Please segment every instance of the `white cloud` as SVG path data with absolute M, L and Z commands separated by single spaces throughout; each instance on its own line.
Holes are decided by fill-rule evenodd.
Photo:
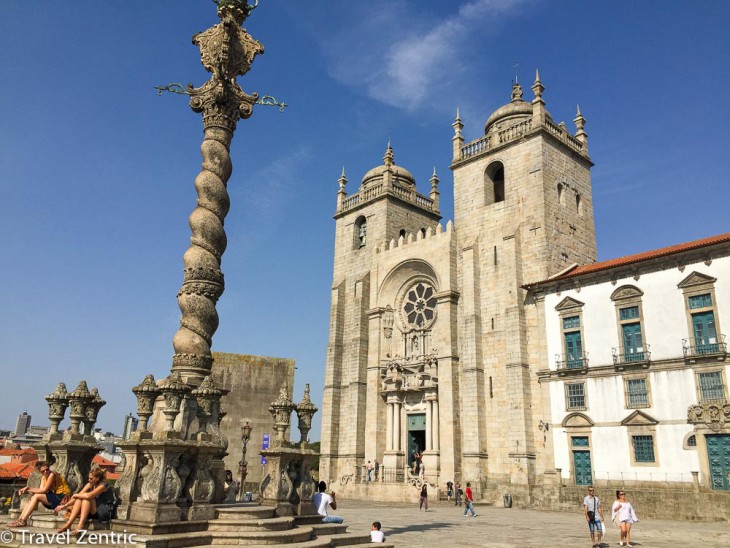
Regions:
M 470 50 L 475 41 L 483 43 L 485 35 L 528 0 L 474 0 L 461 4 L 456 12 L 440 20 L 426 19 L 423 13 L 418 12 L 419 4 L 403 2 L 378 3 L 369 13 L 376 16 L 359 17 L 356 23 L 337 33 L 325 44 L 331 76 L 344 84 L 354 87 L 361 86 L 365 94 L 383 103 L 413 111 L 420 109 L 432 98 L 457 81 L 464 71 L 464 60 L 474 58 L 474 52 Z

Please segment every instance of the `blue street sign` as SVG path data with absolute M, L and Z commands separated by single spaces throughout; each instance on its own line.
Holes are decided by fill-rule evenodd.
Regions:
M 263 435 L 262 451 L 263 450 L 265 450 L 269 448 L 270 439 L 270 435 L 271 434 L 267 433 Z M 261 464 L 263 465 L 267 463 L 265 456 L 261 456 Z

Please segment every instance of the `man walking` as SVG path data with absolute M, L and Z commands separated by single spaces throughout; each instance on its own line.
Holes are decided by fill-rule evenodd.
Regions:
M 470 510 L 472 517 L 476 517 L 477 515 L 473 507 L 473 495 L 472 490 L 470 486 L 470 482 L 467 482 L 465 492 L 465 507 L 464 516 L 467 516 L 467 514 Z
M 602 543 L 603 531 L 603 525 L 604 519 L 602 507 L 599 498 L 594 493 L 594 486 L 588 486 L 588 493 L 583 502 L 584 511 L 584 515 L 589 527 L 590 536 L 594 547 L 600 547 Z
M 318 485 L 318 492 L 313 497 L 312 501 L 319 515 L 323 517 L 322 522 L 325 523 L 343 523 L 343 517 L 328 515 L 328 505 L 334 510 L 336 510 L 337 506 L 335 498 L 335 492 L 333 491 L 329 494 L 326 493 L 326 484 L 324 481 L 320 481 Z

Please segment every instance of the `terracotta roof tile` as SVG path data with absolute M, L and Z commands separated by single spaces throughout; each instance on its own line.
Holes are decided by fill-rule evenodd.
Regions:
M 4 449 L 0 449 L 0 456 L 16 456 L 29 454 L 36 455 L 37 453 L 35 449 L 29 448 L 20 449 L 10 448 L 6 448 Z
M 104 458 L 99 455 L 95 455 L 91 463 L 96 464 L 101 467 L 115 467 L 119 464 Z
M 5 463 L 0 465 L 0 479 L 14 479 L 18 478 L 23 479 L 27 479 L 31 474 L 35 468 L 34 463 Z
M 628 265 L 663 257 L 720 243 L 730 242 L 730 233 L 723 234 L 644 252 L 599 262 L 577 266 L 565 273 L 558 276 L 537 282 L 526 284 L 522 287 L 527 289 L 547 283 L 571 278 L 591 273 Z

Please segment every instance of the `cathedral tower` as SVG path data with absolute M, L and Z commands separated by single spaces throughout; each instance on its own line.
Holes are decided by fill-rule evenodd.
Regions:
M 513 492 L 536 483 L 536 475 L 553 471 L 543 452 L 543 436 L 537 431 L 547 397 L 536 382 L 535 370 L 546 363 L 536 304 L 525 302 L 526 292 L 520 287 L 529 281 L 546 279 L 575 263 L 595 262 L 596 254 L 589 158 L 583 117 L 578 110 L 576 136 L 571 135 L 563 123 L 556 124 L 547 111 L 542 96 L 544 88 L 537 73 L 531 102 L 524 101 L 521 85 L 514 83 L 510 102 L 495 111 L 485 123 L 485 135 L 465 145 L 462 134 L 463 125 L 457 110 L 453 140 L 454 212 L 459 241 L 458 266 L 460 284 L 459 317 L 463 475 L 476 480 L 483 491 L 498 485 L 511 487 Z
M 353 473 L 353 466 L 363 464 L 366 452 L 366 442 L 375 443 L 375 437 L 366 440 L 367 399 L 372 406 L 377 399 L 380 385 L 377 360 L 369 373 L 369 350 L 377 348 L 379 342 L 370 338 L 370 323 L 380 322 L 386 310 L 374 309 L 374 298 L 370 295 L 378 289 L 372 286 L 378 274 L 373 270 L 377 261 L 376 248 L 385 243 L 403 241 L 433 232 L 439 220 L 438 178 L 433 179 L 429 196 L 418 194 L 414 177 L 409 171 L 395 164 L 393 150 L 389 142 L 381 165 L 368 171 L 363 178 L 358 192 L 350 196 L 346 194 L 347 181 L 344 170 L 339 180 L 335 218 L 335 246 L 330 325 L 323 407 L 321 474 L 324 479 Z M 375 412 L 384 414 L 385 404 L 382 398 Z M 367 451 L 375 458 L 375 445 Z M 381 456 L 386 447 L 383 439 Z

